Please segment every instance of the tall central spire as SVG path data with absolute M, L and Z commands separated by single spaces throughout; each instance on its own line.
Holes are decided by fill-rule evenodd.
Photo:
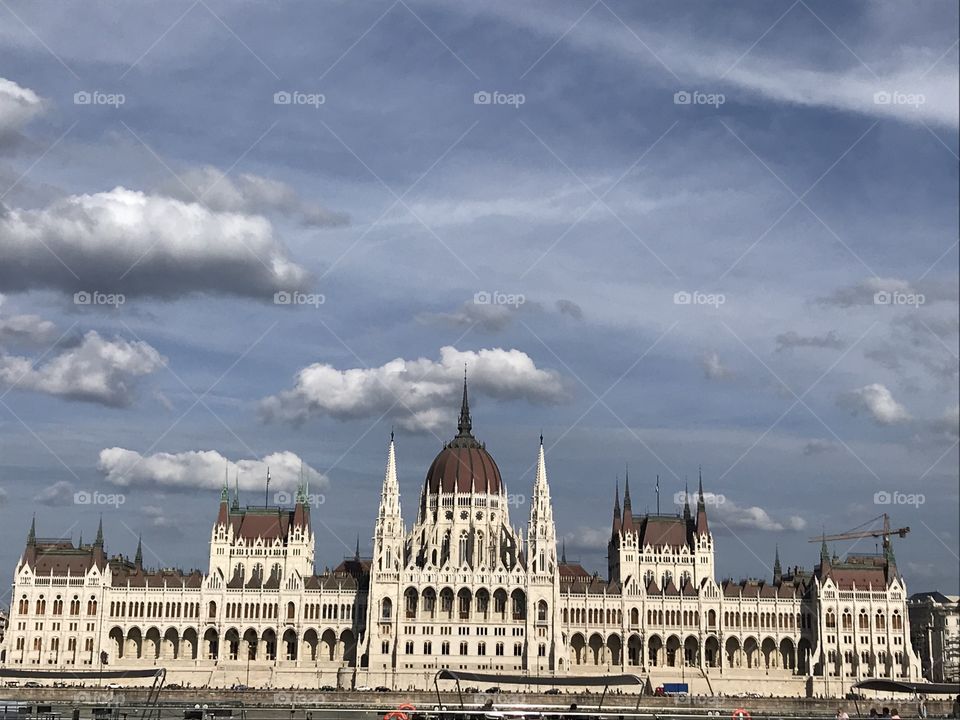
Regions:
M 472 437 L 472 421 L 470 416 L 468 396 L 467 379 L 467 370 L 465 364 L 462 401 L 458 425 L 458 437 Z

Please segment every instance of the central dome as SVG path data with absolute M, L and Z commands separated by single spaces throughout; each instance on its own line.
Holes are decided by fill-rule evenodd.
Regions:
M 449 493 L 469 493 L 500 494 L 502 487 L 501 475 L 496 463 L 483 444 L 477 441 L 472 434 L 472 424 L 469 411 L 466 379 L 465 377 L 462 403 L 458 425 L 458 433 L 452 441 L 447 443 L 431 464 L 425 479 L 425 491 L 430 494 Z

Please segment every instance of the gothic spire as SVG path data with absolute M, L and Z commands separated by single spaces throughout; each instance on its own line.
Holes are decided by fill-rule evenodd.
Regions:
M 688 484 L 685 480 L 684 500 L 683 517 L 688 524 L 691 520 L 691 513 L 689 501 L 689 491 Z
M 565 539 L 563 539 L 562 544 L 562 548 L 561 563 L 566 564 L 567 564 L 567 560 L 565 548 Z
M 138 544 L 136 550 L 135 557 L 134 561 L 137 568 L 142 568 L 143 561 L 142 544 L 142 535 L 138 539 Z
M 615 501 L 613 513 L 613 522 L 612 533 L 614 537 L 619 534 L 621 529 L 621 511 L 619 493 L 619 481 L 617 478 L 615 486 Z
M 229 467 L 228 460 L 225 464 L 224 482 L 221 490 L 220 499 L 221 504 L 226 504 L 229 500 L 228 475 Z
M 96 538 L 94 544 L 97 547 L 103 547 L 104 542 L 102 522 L 102 516 L 99 521 L 97 533 Z
M 239 510 L 239 475 L 238 471 L 235 475 L 235 481 L 234 496 L 232 506 L 232 510 Z
M 467 381 L 467 372 L 465 364 L 462 400 L 460 414 L 458 422 L 458 437 L 472 437 L 472 423 L 469 408 Z
M 28 533 L 27 544 L 29 546 L 34 546 L 36 543 L 35 518 L 35 514 L 32 519 L 30 528 Z
M 360 550 L 359 533 L 357 534 L 356 543 L 355 553 L 354 560 L 359 562 L 360 558 Z
M 782 580 L 782 569 L 779 554 L 778 544 L 775 548 L 775 559 L 773 569 L 773 583 L 776 585 L 780 584 Z

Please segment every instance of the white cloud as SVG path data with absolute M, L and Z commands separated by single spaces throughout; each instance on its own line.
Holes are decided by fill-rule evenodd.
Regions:
M 305 226 L 335 226 L 347 224 L 347 215 L 333 212 L 316 203 L 306 202 L 289 184 L 248 173 L 240 174 L 235 177 L 224 174 L 212 166 L 191 169 L 179 175 L 178 180 L 172 180 L 164 184 L 161 189 L 164 194 L 189 202 L 200 202 L 215 211 L 258 214 L 276 212 L 295 218 Z
M 15 135 L 32 119 L 43 111 L 44 102 L 33 90 L 21 86 L 13 81 L 0 77 L 0 141 Z
M 34 496 L 33 501 L 40 504 L 51 506 L 57 506 L 70 505 L 74 503 L 74 487 L 69 481 L 61 480 L 45 488 Z
M 152 373 L 163 366 L 166 361 L 155 348 L 142 341 L 131 342 L 118 338 L 111 340 L 103 338 L 95 331 L 88 331 L 76 346 L 67 348 L 44 363 L 35 367 L 31 358 L 0 354 L 0 385 L 9 386 L 14 385 L 21 390 L 29 390 L 70 399 L 97 403 L 114 407 L 125 407 L 133 402 L 136 378 Z
M 168 515 L 164 508 L 152 505 L 146 505 L 141 508 L 141 512 L 151 527 L 160 528 L 169 528 L 175 525 Z
M 40 345 L 48 343 L 56 339 L 56 327 L 54 323 L 34 315 L 0 315 L 0 348 L 7 344 L 14 345 Z M 5 297 L 0 293 L 0 312 L 4 303 Z
M 327 487 L 327 477 L 302 461 L 298 455 L 290 451 L 274 452 L 260 459 L 242 459 L 233 461 L 213 450 L 172 453 L 156 453 L 145 456 L 136 451 L 118 447 L 104 448 L 99 454 L 98 469 L 109 483 L 122 487 L 145 486 L 158 486 L 172 490 L 217 489 L 222 487 L 226 473 L 232 491 L 236 477 L 242 490 L 254 490 L 263 494 L 267 469 L 270 469 L 272 490 L 294 490 L 299 482 L 301 469 L 312 490 Z
M 725 497 L 715 496 L 710 493 L 705 493 L 705 500 L 709 507 L 708 518 L 715 518 L 721 522 L 721 529 L 724 525 L 731 530 L 741 529 L 774 532 L 780 532 L 785 530 L 796 531 L 803 530 L 806 526 L 806 520 L 798 516 L 790 516 L 783 520 L 777 520 L 772 517 L 767 510 L 755 505 L 747 506 L 741 506 Z
M 733 378 L 733 372 L 722 363 L 716 351 L 710 351 L 701 358 L 701 363 L 706 378 L 712 380 L 723 380 Z
M 605 530 L 581 526 L 573 531 L 562 536 L 569 548 L 576 551 L 581 550 L 589 551 L 606 550 L 610 539 L 610 529 Z
M 790 58 L 788 47 L 780 45 L 776 54 L 764 53 L 760 46 L 745 54 L 741 44 L 726 47 L 701 35 L 694 36 L 648 22 L 642 30 L 642 42 L 636 30 L 605 12 L 586 13 L 580 18 L 556 11 L 552 5 L 503 1 L 478 4 L 443 2 L 444 7 L 458 7 L 467 13 L 489 13 L 552 42 L 561 36 L 567 46 L 615 57 L 626 73 L 640 71 L 649 66 L 669 80 L 690 79 L 690 90 L 698 84 L 746 99 L 753 97 L 782 103 L 822 107 L 919 124 L 926 123 L 955 128 L 958 124 L 956 64 L 939 57 L 946 48 L 915 47 L 903 42 L 892 44 L 898 29 L 887 24 L 883 29 L 893 37 L 883 37 L 879 31 L 869 34 L 874 39 L 872 47 L 856 47 L 857 57 L 870 57 L 870 70 L 854 62 L 835 67 L 817 66 L 825 54 L 800 50 Z M 875 94 L 885 92 L 922 96 L 922 103 L 876 101 Z M 809 15 L 809 11 L 802 3 L 790 11 L 798 16 Z M 870 5 L 867 12 L 875 16 L 882 12 Z M 821 42 L 832 42 L 827 29 Z M 860 22 L 876 22 L 878 18 L 869 16 Z
M 874 383 L 843 394 L 838 398 L 838 403 L 848 409 L 855 415 L 862 412 L 868 414 L 877 423 L 881 425 L 890 425 L 910 419 L 910 415 L 904 407 L 894 399 L 888 388 L 878 383 Z
M 56 201 L 42 209 L 12 209 L 0 215 L 0 283 L 9 289 L 53 288 L 71 292 L 83 290 L 163 297 L 172 297 L 191 292 L 222 293 L 270 299 L 278 289 L 307 290 L 308 272 L 288 258 L 285 248 L 274 235 L 271 224 L 264 217 L 212 211 L 200 205 L 118 187 L 108 192 L 72 196 Z
M 327 364 L 315 363 L 299 371 L 294 388 L 262 400 L 261 409 L 264 418 L 300 422 L 314 415 L 327 415 L 343 420 L 390 415 L 404 428 L 415 431 L 447 429 L 450 419 L 457 409 L 465 364 L 469 369 L 471 392 L 500 399 L 523 398 L 532 403 L 558 403 L 567 397 L 559 375 L 555 371 L 539 369 L 527 354 L 515 349 L 506 350 L 499 348 L 463 352 L 447 345 L 441 349 L 439 362 L 424 358 L 414 360 L 394 359 L 379 367 L 339 370 Z

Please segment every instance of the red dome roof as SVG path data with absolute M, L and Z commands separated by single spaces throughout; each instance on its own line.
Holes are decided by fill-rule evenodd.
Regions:
M 469 410 L 466 379 L 465 377 L 462 403 L 458 425 L 458 434 L 436 457 L 428 470 L 425 482 L 425 491 L 432 494 L 441 493 L 477 493 L 500 494 L 502 486 L 501 474 L 491 455 L 486 451 L 485 446 L 477 441 L 472 434 L 472 423 Z
M 500 494 L 502 485 L 501 474 L 494 460 L 484 447 L 475 441 L 471 445 L 461 444 L 458 438 L 443 449 L 435 458 L 428 471 L 425 482 L 427 493 L 479 493 Z

